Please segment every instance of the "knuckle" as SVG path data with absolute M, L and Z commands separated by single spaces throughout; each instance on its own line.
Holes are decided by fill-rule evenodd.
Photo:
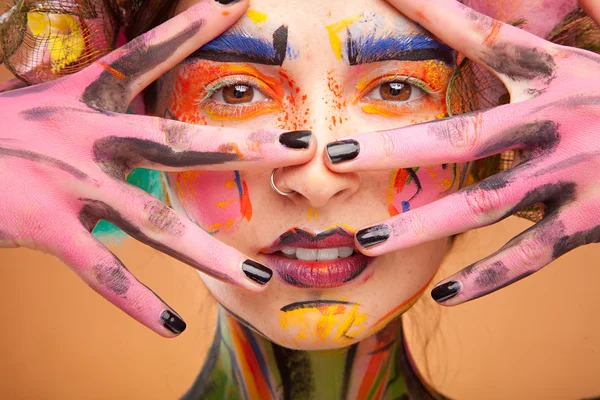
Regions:
M 476 219 L 491 219 L 491 215 L 501 210 L 503 203 L 502 197 L 500 191 L 497 189 L 483 189 L 477 185 L 475 188 L 470 189 L 465 192 L 464 198 L 470 214 Z
M 150 200 L 145 203 L 143 209 L 144 217 L 144 221 L 147 227 L 154 232 L 171 235 L 178 237 L 183 235 L 185 231 L 185 226 L 178 214 L 170 208 L 157 199 L 158 200 Z
M 399 149 L 397 136 L 394 131 L 386 131 L 380 133 L 382 147 L 383 149 L 383 153 L 387 158 L 394 159 L 398 158 L 398 151 Z
M 448 143 L 452 150 L 458 155 L 466 155 L 473 154 L 479 143 L 480 131 L 482 120 L 482 115 L 478 113 L 472 115 L 450 118 L 443 123 L 438 134 L 443 139 Z
M 522 270 L 528 270 L 535 269 L 545 260 L 549 257 L 548 253 L 544 246 L 534 238 L 525 238 L 514 248 L 515 268 Z

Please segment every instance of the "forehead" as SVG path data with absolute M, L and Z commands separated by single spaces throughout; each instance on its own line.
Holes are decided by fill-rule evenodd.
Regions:
M 324 55 L 320 52 L 329 50 L 329 54 L 339 59 L 348 57 L 349 38 L 359 43 L 370 38 L 404 36 L 429 35 L 426 31 L 402 15 L 383 0 L 329 0 L 325 2 L 309 0 L 251 0 L 248 11 L 227 33 L 235 32 L 237 37 L 230 36 L 238 46 L 243 37 L 262 39 L 262 43 L 256 43 L 267 51 L 267 47 L 283 37 L 283 28 L 287 32 L 286 41 L 288 56 L 310 49 L 314 53 Z M 176 12 L 180 13 L 200 0 L 182 0 L 178 5 Z M 250 45 L 249 40 L 241 44 Z M 274 45 L 281 45 L 280 41 Z

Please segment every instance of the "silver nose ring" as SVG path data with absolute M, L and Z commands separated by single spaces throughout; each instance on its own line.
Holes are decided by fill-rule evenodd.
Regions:
M 271 187 L 272 187 L 274 191 L 283 196 L 289 196 L 297 192 L 293 191 L 293 190 L 288 192 L 280 190 L 276 185 L 275 182 L 275 175 L 276 171 L 280 168 L 275 168 L 272 172 L 270 178 Z

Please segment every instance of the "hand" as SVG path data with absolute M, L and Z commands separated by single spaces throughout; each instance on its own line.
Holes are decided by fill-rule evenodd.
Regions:
M 173 336 L 185 329 L 185 324 L 174 311 L 130 273 L 116 256 L 89 233 L 100 219 L 111 221 L 133 237 L 218 279 L 254 291 L 260 291 L 271 277 L 271 271 L 214 238 L 188 219 L 177 214 L 157 199 L 126 183 L 124 179 L 133 168 L 141 167 L 173 171 L 188 169 L 229 170 L 278 167 L 303 163 L 314 157 L 315 145 L 310 145 L 310 133 L 285 135 L 275 130 L 247 131 L 196 126 L 153 117 L 123 114 L 131 100 L 153 81 L 208 41 L 220 34 L 241 16 L 247 6 L 247 1 L 224 6 L 213 0 L 206 0 L 75 74 L 56 81 L 0 94 L 3 127 L 0 139 L 0 247 L 26 247 L 52 253 L 68 265 L 94 290 L 137 320 L 163 336 Z
M 338 155 L 343 148 L 350 150 L 342 162 L 328 164 L 336 172 L 390 169 L 471 161 L 514 149 L 517 161 L 511 168 L 437 201 L 396 216 L 378 225 L 357 231 L 357 244 L 363 243 L 365 254 L 373 256 L 492 224 L 537 203 L 544 204 L 544 218 L 529 229 L 514 238 L 494 254 L 469 266 L 445 280 L 432 290 L 432 297 L 445 305 L 454 305 L 483 296 L 534 273 L 558 257 L 582 245 L 600 241 L 600 140 L 600 56 L 583 50 L 556 45 L 519 29 L 484 16 L 453 0 L 389 0 L 400 11 L 470 59 L 486 67 L 503 81 L 511 96 L 511 103 L 485 111 L 474 112 L 443 120 L 386 131 L 361 134 L 349 139 L 358 142 L 352 145 L 328 144 L 328 151 Z

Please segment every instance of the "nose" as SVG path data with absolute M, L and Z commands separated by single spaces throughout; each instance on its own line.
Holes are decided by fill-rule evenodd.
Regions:
M 360 176 L 354 172 L 336 173 L 327 168 L 324 157 L 327 157 L 323 149 L 328 142 L 335 140 L 331 135 L 319 135 L 313 129 L 313 133 L 319 142 L 315 157 L 304 165 L 286 167 L 278 170 L 274 178 L 279 189 L 286 191 L 295 191 L 294 195 L 287 197 L 298 205 L 319 209 L 333 205 L 341 204 L 354 194 L 360 186 Z

